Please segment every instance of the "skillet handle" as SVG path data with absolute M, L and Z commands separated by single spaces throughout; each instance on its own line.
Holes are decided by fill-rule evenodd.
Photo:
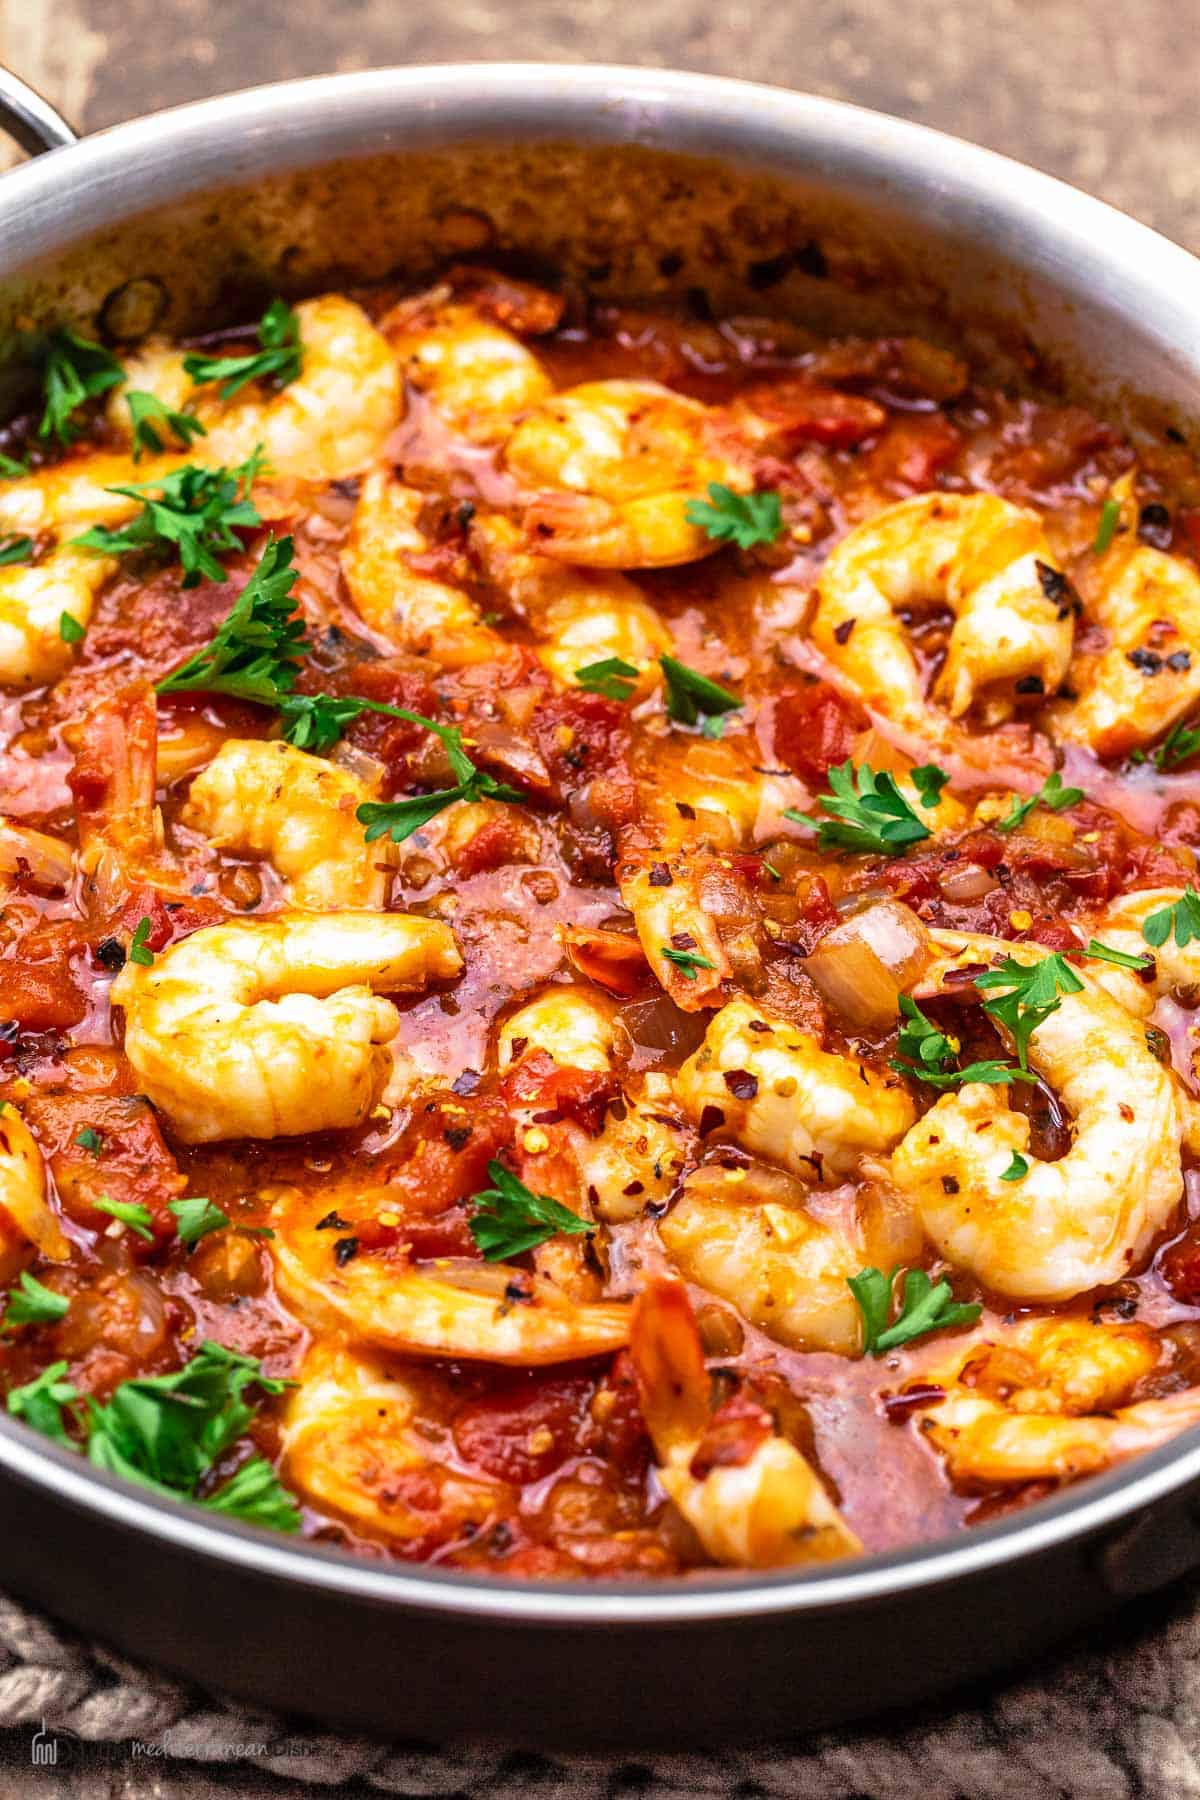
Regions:
M 31 157 L 78 142 L 78 135 L 69 123 L 36 91 L 7 68 L 0 67 L 0 129 L 13 138 Z

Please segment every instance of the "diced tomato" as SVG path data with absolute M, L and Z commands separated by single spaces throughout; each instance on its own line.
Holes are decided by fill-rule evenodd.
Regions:
M 801 686 L 786 688 L 773 698 L 771 715 L 772 749 L 769 754 L 812 784 L 823 782 L 829 768 L 845 761 L 851 755 L 855 739 L 867 722 L 862 709 L 824 682 L 815 679 Z
M 521 1485 L 544 1477 L 579 1449 L 579 1439 L 588 1419 L 588 1402 L 595 1386 L 592 1376 L 557 1373 L 548 1375 L 537 1373 L 508 1380 L 484 1397 L 467 1405 L 455 1418 L 452 1429 L 456 1448 L 466 1462 L 495 1478 Z
M 46 1156 L 64 1211 L 92 1231 L 104 1231 L 112 1225 L 112 1216 L 97 1210 L 93 1202 L 102 1195 L 119 1204 L 143 1204 L 150 1214 L 155 1240 L 154 1245 L 130 1230 L 125 1234 L 133 1256 L 143 1257 L 176 1234 L 176 1222 L 167 1205 L 185 1191 L 187 1182 L 164 1141 L 154 1112 L 141 1095 L 64 1089 L 56 1091 L 37 1090 L 22 1104 L 24 1113 Z
M 526 841 L 524 822 L 514 818 L 489 818 L 455 855 L 455 867 L 459 876 L 464 878 L 504 866 L 520 859 Z
M 942 413 L 907 415 L 894 420 L 882 438 L 864 457 L 863 472 L 873 481 L 897 491 L 912 493 L 923 492 L 935 484 L 936 477 L 956 456 L 963 442 L 962 434 Z
M 1200 1305 L 1200 1219 L 1190 1222 L 1184 1233 L 1161 1252 L 1157 1263 L 1158 1271 L 1175 1299 L 1189 1305 Z
M 715 1468 L 741 1466 L 748 1462 L 758 1448 L 774 1434 L 774 1423 L 767 1409 L 745 1393 L 737 1393 L 718 1408 L 692 1458 L 688 1472 L 699 1481 Z
M 87 990 L 75 973 L 83 943 L 80 926 L 67 921 L 39 923 L 13 943 L 0 964 L 0 1017 L 16 1021 L 22 1031 L 63 1031 L 81 1022 L 87 1011 Z
M 402 1238 L 410 1238 L 410 1221 L 434 1219 L 474 1193 L 488 1186 L 487 1164 L 509 1140 L 512 1129 L 505 1110 L 496 1100 L 478 1096 L 461 1098 L 448 1091 L 425 1095 L 395 1145 L 388 1150 L 381 1174 L 403 1217 Z
M 154 954 L 201 928 L 219 922 L 227 916 L 217 901 L 200 896 L 183 901 L 170 900 L 153 888 L 143 885 L 132 892 L 105 933 L 126 948 L 144 918 L 149 921 L 149 928 L 141 942 Z
M 651 1446 L 639 1399 L 638 1386 L 629 1351 L 622 1350 L 616 1354 L 609 1372 L 601 1382 L 591 1403 L 591 1413 L 597 1449 L 625 1478 L 639 1478 L 649 1464 Z
M 799 375 L 756 386 L 745 393 L 745 401 L 757 415 L 772 424 L 783 437 L 841 448 L 857 444 L 880 430 L 887 423 L 887 412 L 869 399 L 817 384 Z
M 561 795 L 574 794 L 600 777 L 628 771 L 629 728 L 627 707 L 599 695 L 582 692 L 551 697 L 536 708 L 531 724 L 533 739 Z
M 599 1130 L 609 1103 L 620 1090 L 616 1077 L 610 1073 L 559 1066 L 543 1049 L 522 1056 L 503 1081 L 501 1092 L 511 1106 L 532 1106 L 570 1118 L 594 1136 Z

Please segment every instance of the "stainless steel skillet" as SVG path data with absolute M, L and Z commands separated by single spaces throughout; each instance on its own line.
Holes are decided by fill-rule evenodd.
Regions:
M 660 71 L 493 65 L 377 72 L 281 85 L 181 108 L 72 144 L 70 130 L 19 84 L 0 90 L 0 118 L 28 149 L 60 147 L 0 180 L 0 340 L 61 319 L 127 342 L 148 329 L 197 330 L 245 315 L 262 296 L 401 275 L 416 280 L 449 258 L 503 256 L 586 283 L 598 295 L 657 304 L 787 313 L 839 331 L 912 329 L 964 347 L 1001 379 L 1083 398 L 1138 431 L 1172 429 L 1200 444 L 1200 263 L 1116 212 L 1032 171 L 918 127 L 803 95 Z M 718 1576 L 653 1586 L 523 1585 L 371 1563 L 256 1533 L 127 1489 L 0 1418 L 0 1583 L 135 1655 L 276 1707 L 413 1737 L 479 1730 L 617 1746 L 804 1729 L 918 1697 L 1018 1660 L 1133 1593 L 1151 1590 L 1200 1563 L 1198 1434 L 969 1536 L 803 1576 Z

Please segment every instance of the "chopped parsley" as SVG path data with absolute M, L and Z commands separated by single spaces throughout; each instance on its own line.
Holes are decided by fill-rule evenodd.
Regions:
M 34 547 L 33 540 L 28 536 L 9 536 L 0 545 L 0 567 L 26 563 L 31 560 Z
M 1108 550 L 1114 540 L 1120 519 L 1120 507 L 1117 500 L 1109 497 L 1103 505 L 1093 546 L 1095 554 L 1102 554 Z
M 370 843 L 386 835 L 395 843 L 400 843 L 426 824 L 446 807 L 459 800 L 474 802 L 487 798 L 511 802 L 524 800 L 520 791 L 498 782 L 488 773 L 476 767 L 464 749 L 461 730 L 456 727 L 446 726 L 404 709 L 376 707 L 380 710 L 422 725 L 440 738 L 457 781 L 453 787 L 389 802 L 366 802 L 358 807 L 355 816 L 365 827 L 365 841 Z
M 666 686 L 666 709 L 668 717 L 676 722 L 700 727 L 705 736 L 720 736 L 720 716 L 741 709 L 743 701 L 737 696 L 665 652 L 659 659 Z
M 251 381 L 272 380 L 279 388 L 291 384 L 301 373 L 302 357 L 299 316 L 281 299 L 277 298 L 268 306 L 256 328 L 260 351 L 239 355 L 214 357 L 194 352 L 184 357 L 184 370 L 197 385 L 220 381 L 220 399 L 226 402 Z
M 902 1023 L 897 1042 L 898 1055 L 888 1063 L 893 1070 L 936 1088 L 951 1088 L 970 1082 L 1000 1085 L 1016 1080 L 1031 1081 L 1035 1079 L 1027 1073 L 996 1060 L 974 1062 L 961 1069 L 955 1065 L 960 1046 L 957 1041 L 943 1033 L 922 1011 L 911 997 L 903 994 L 898 997 Z
M 1054 952 L 1032 965 L 1021 964 L 1011 957 L 1005 957 L 997 968 L 976 976 L 974 985 L 981 991 L 1005 990 L 984 1002 L 984 1011 L 1008 1028 L 1012 1035 L 1021 1069 L 1028 1068 L 1028 1047 L 1031 1036 L 1060 1005 L 1060 996 L 1082 991 L 1085 983 L 1066 962 L 1061 953 Z
M 74 1140 L 75 1145 L 98 1157 L 103 1153 L 104 1145 L 103 1135 L 93 1127 L 87 1126 L 79 1131 Z
M 1085 797 L 1082 789 L 1063 786 L 1061 776 L 1058 772 L 1052 772 L 1037 792 L 1023 801 L 1013 800 L 1010 812 L 995 825 L 997 830 L 1007 833 L 1019 828 L 1037 805 L 1043 805 L 1057 813 L 1079 803 Z
M 1151 753 L 1139 751 L 1133 753 L 1131 760 L 1135 762 L 1151 761 L 1162 771 L 1176 767 L 1191 759 L 1200 748 L 1200 726 L 1188 726 L 1181 720 L 1175 723 L 1162 743 Z
M 1181 949 L 1195 939 L 1200 939 L 1200 896 L 1189 883 L 1180 899 L 1150 913 L 1142 924 L 1142 936 L 1152 948 L 1158 948 L 1167 943 L 1173 934 L 1176 943 Z
M 16 459 L 0 451 L 0 478 L 9 479 L 20 479 L 29 473 L 29 465 L 28 460 Z
M 1152 956 L 1127 953 L 1091 938 L 1082 954 L 1086 957 L 1106 962 L 1136 972 L 1144 972 L 1153 965 Z
M 41 439 L 55 438 L 63 447 L 71 444 L 80 434 L 81 428 L 73 419 L 80 406 L 122 383 L 126 375 L 122 366 L 103 346 L 64 328 L 49 339 L 43 375 L 44 410 L 36 433 Z
M 694 982 L 697 978 L 697 970 L 701 968 L 711 970 L 715 968 L 715 964 L 703 954 L 691 949 L 680 949 L 664 945 L 660 947 L 661 953 L 666 960 L 673 964 L 688 981 Z
M 95 527 L 70 542 L 107 555 L 177 549 L 184 574 L 182 584 L 186 589 L 198 585 L 203 577 L 217 582 L 225 579 L 221 556 L 242 547 L 236 531 L 257 526 L 262 520 L 249 494 L 261 467 L 261 451 L 257 451 L 235 469 L 187 464 L 151 482 L 112 487 L 106 491 L 139 501 L 142 509 L 130 522 L 117 528 Z
M 608 657 L 579 668 L 575 672 L 575 679 L 581 689 L 615 701 L 624 702 L 630 698 L 635 688 L 639 673 L 637 667 L 618 657 Z
M 711 539 L 731 542 L 744 550 L 760 544 L 773 543 L 780 535 L 782 524 L 780 497 L 776 492 L 740 494 L 716 482 L 708 484 L 708 501 L 694 500 L 687 503 L 684 514 L 687 522 L 697 526 Z
M 476 1210 L 469 1227 L 474 1240 L 486 1261 L 504 1261 L 537 1247 L 557 1235 L 589 1235 L 594 1228 L 588 1222 L 548 1196 L 535 1194 L 498 1160 L 492 1159 L 486 1167 L 493 1186 L 474 1195 L 472 1201 Z
M 86 635 L 86 627 L 68 611 L 64 610 L 60 613 L 59 624 L 59 636 L 64 643 L 74 644 L 83 640 Z
M 832 818 L 819 818 L 788 808 L 783 816 L 818 830 L 817 849 L 843 849 L 866 854 L 886 854 L 931 837 L 931 832 L 901 793 L 892 774 L 885 772 L 876 773 L 868 764 L 856 766 L 849 760 L 828 770 L 829 793 L 819 796 L 817 801 Z M 931 791 L 930 766 L 922 770 L 925 792 Z
M 890 1324 L 893 1290 L 899 1267 L 886 1274 L 872 1265 L 847 1281 L 860 1311 L 863 1328 L 863 1353 L 878 1356 L 940 1328 L 975 1324 L 983 1309 L 978 1303 L 953 1303 L 951 1284 L 944 1278 L 934 1285 L 925 1270 L 911 1269 L 905 1271 L 901 1306 L 895 1320 Z
M 1012 1183 L 1023 1180 L 1029 1171 L 1029 1162 L 1024 1156 L 1014 1150 L 1009 1164 L 999 1177 L 1003 1181 Z
M 134 462 L 139 461 L 143 451 L 160 454 L 166 449 L 162 432 L 172 435 L 181 448 L 189 449 L 193 438 L 207 436 L 206 427 L 192 413 L 169 408 L 155 393 L 139 390 L 126 390 L 125 397 L 130 413 Z
M 62 1446 L 74 1447 L 66 1430 L 63 1416 L 64 1410 L 78 1400 L 78 1391 L 66 1377 L 69 1365 L 64 1359 L 50 1365 L 31 1382 L 10 1390 L 7 1397 L 7 1407 L 10 1414 L 22 1420 L 33 1429 Z
M 309 650 L 303 619 L 290 595 L 297 573 L 292 567 L 293 540 L 286 536 L 277 540 L 271 535 L 252 574 L 210 643 L 157 684 L 157 692 L 206 691 L 276 707 L 293 687 L 299 671 L 299 658 Z
M 8 1291 L 3 1320 L 5 1328 L 34 1324 L 56 1323 L 68 1313 L 70 1303 L 66 1296 L 54 1292 L 26 1271 L 21 1273 L 18 1284 Z
M 129 944 L 127 954 L 130 961 L 137 965 L 147 967 L 152 966 L 154 961 L 154 951 L 148 947 L 148 940 L 152 927 L 150 918 L 144 915 L 137 923 Z
M 153 1218 L 148 1209 L 141 1203 L 116 1202 L 106 1195 L 101 1195 L 92 1202 L 95 1210 L 108 1215 L 119 1221 L 146 1241 L 154 1242 Z
M 168 1202 L 168 1210 L 176 1218 L 178 1241 L 185 1245 L 192 1245 L 208 1233 L 225 1228 L 230 1222 L 228 1216 L 208 1199 L 203 1197 L 190 1197 Z

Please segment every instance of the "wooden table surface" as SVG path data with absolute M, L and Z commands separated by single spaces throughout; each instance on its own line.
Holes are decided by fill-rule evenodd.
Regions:
M 1021 158 L 1102 196 L 1200 252 L 1200 168 L 1197 96 L 1200 92 L 1200 0 L 965 0 L 724 0 L 458 0 L 454 6 L 418 4 L 416 0 L 0 0 L 0 56 L 88 130 L 188 99 L 280 78 L 393 64 L 507 59 L 615 61 L 702 70 L 773 82 L 846 99 L 942 128 Z

